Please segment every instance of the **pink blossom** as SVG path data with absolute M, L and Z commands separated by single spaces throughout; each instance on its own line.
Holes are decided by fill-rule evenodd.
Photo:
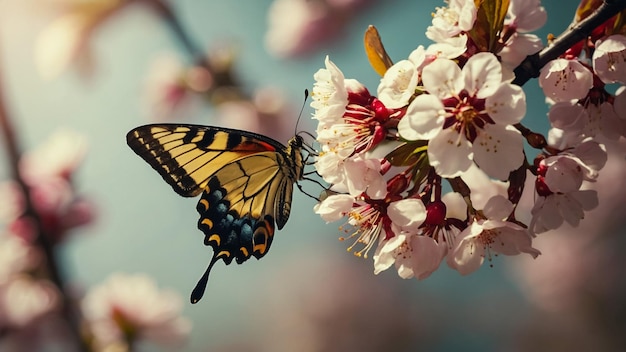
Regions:
M 428 149 L 429 162 L 442 177 L 456 177 L 469 169 L 473 161 L 490 176 L 499 179 L 505 179 L 510 172 L 520 166 L 523 158 L 521 133 L 510 126 L 520 121 L 525 113 L 525 95 L 520 88 L 502 80 L 501 65 L 492 53 L 480 53 L 471 57 L 461 70 L 453 60 L 439 58 L 424 68 L 422 75 L 424 87 L 430 94 L 419 95 L 411 102 L 404 117 L 398 124 L 398 129 L 401 136 L 409 140 L 429 140 Z
M 539 80 L 539 86 L 543 89 L 545 96 L 555 102 L 583 99 L 593 86 L 593 75 L 586 67 L 576 60 L 569 60 L 560 58 L 551 61 L 541 69 Z
M 311 106 L 315 111 L 313 118 L 318 120 L 319 124 L 318 130 L 331 125 L 340 121 L 343 114 L 348 103 L 348 92 L 345 83 L 345 78 L 341 70 L 326 56 L 325 63 L 325 68 L 318 70 L 314 75 L 315 81 L 311 95 L 312 99 Z
M 595 73 L 600 77 L 603 82 L 608 83 L 613 83 L 618 82 L 623 84 L 626 83 L 626 37 L 623 35 L 612 35 L 605 39 L 597 42 L 595 50 L 593 54 L 593 65 Z
M 604 298 L 622 294 L 615 285 L 621 285 L 623 274 L 620 251 L 623 247 L 617 244 L 622 238 L 607 230 L 621 224 L 623 216 L 622 212 L 625 190 L 623 179 L 626 177 L 623 157 L 626 145 L 623 141 L 607 143 L 609 159 L 596 183 L 587 185 L 598 193 L 597 197 L 602 200 L 596 209 L 591 210 L 577 227 L 564 223 L 556 229 L 537 237 L 533 242 L 545 254 L 535 261 L 519 260 L 512 262 L 516 276 L 523 292 L 534 305 L 546 312 L 553 312 L 560 315 L 569 314 L 576 317 L 589 307 L 585 304 L 591 297 Z M 528 197 L 530 202 L 534 201 L 534 197 Z
M 315 205 L 314 208 L 315 213 L 320 215 L 321 218 L 327 222 L 332 222 L 337 221 L 349 214 L 352 209 L 354 201 L 354 197 L 348 194 L 336 194 L 328 197 Z
M 518 66 L 526 57 L 539 51 L 543 48 L 543 44 L 540 38 L 533 34 L 521 33 L 517 32 L 512 34 L 502 49 L 498 54 L 501 58 L 504 66 L 511 70 Z
M 76 171 L 86 156 L 88 145 L 86 137 L 75 131 L 67 129 L 58 129 L 53 133 L 37 147 L 26 152 L 20 160 L 19 166 L 21 175 L 25 178 L 27 182 L 34 184 L 44 179 L 52 177 L 57 177 L 69 180 L 74 172 Z
M 555 229 L 560 227 L 565 221 L 573 226 L 578 226 L 580 220 L 584 218 L 584 212 L 594 209 L 598 204 L 597 192 L 593 190 L 578 190 L 567 193 L 554 193 L 544 197 L 538 197 L 531 212 L 533 218 L 529 225 L 532 233 L 536 234 Z
M 447 251 L 446 243 L 440 243 L 430 237 L 407 233 L 401 233 L 391 238 L 385 240 L 379 245 L 374 257 L 374 261 L 375 275 L 387 269 L 392 265 L 395 265 L 399 276 L 404 279 L 408 279 L 414 277 L 421 280 L 426 278 L 438 268 Z
M 57 290 L 53 284 L 44 280 L 35 280 L 24 275 L 19 275 L 6 282 L 0 284 L 0 330 L 5 327 L 23 328 L 56 309 L 59 299 Z
M 418 72 L 417 68 L 413 62 L 409 60 L 401 60 L 396 63 L 387 70 L 381 79 L 377 94 L 381 102 L 388 108 L 400 108 L 408 105 L 410 99 L 415 92 L 418 81 Z
M 439 7 L 433 16 L 432 25 L 427 28 L 426 35 L 428 38 L 436 42 L 444 42 L 448 39 L 456 36 L 471 29 L 476 19 L 477 11 L 474 1 L 468 0 L 450 0 L 447 7 Z
M 563 142 L 573 145 L 576 141 L 589 137 L 603 136 L 612 140 L 616 140 L 621 136 L 626 134 L 626 122 L 618 116 L 616 107 L 608 101 L 599 102 L 591 97 L 587 97 L 580 101 L 574 100 L 556 103 L 550 108 L 549 117 L 551 123 L 553 127 L 563 130 Z
M 459 234 L 453 247 L 449 253 L 447 262 L 452 267 L 464 275 L 471 273 L 478 269 L 487 257 L 490 261 L 493 254 L 516 255 L 526 252 L 535 258 L 541 253 L 532 246 L 532 239 L 527 230 L 517 224 L 505 220 L 513 210 L 513 206 L 505 197 L 495 196 L 490 199 L 483 210 L 485 218 L 477 218 L 472 221 L 469 227 Z
M 587 140 L 580 145 L 560 155 L 548 157 L 540 162 L 535 186 L 538 196 L 531 211 L 532 219 L 529 226 L 532 233 L 540 233 L 560 227 L 564 221 L 573 226 L 577 226 L 579 222 L 584 216 L 584 212 L 595 208 L 598 204 L 597 192 L 593 190 L 581 190 L 584 180 L 594 180 L 597 176 L 599 170 L 605 165 L 607 158 L 605 148 L 593 141 Z
M 109 18 L 118 13 L 128 3 L 124 1 L 93 0 L 95 1 L 82 1 L 78 3 L 71 1 L 61 1 L 62 13 L 49 24 L 39 35 L 35 43 L 34 51 L 36 68 L 43 77 L 50 79 L 57 77 L 72 65 L 76 66 L 82 75 L 88 77 L 92 75 L 95 68 L 95 58 L 92 52 L 90 44 L 94 32 Z
M 321 147 L 315 162 L 315 168 L 325 181 L 355 196 L 363 192 L 374 198 L 384 197 L 386 185 L 380 175 L 383 173 L 383 163 L 380 159 L 363 156 L 386 139 L 389 128 L 395 127 L 394 115 L 402 113 L 402 109 L 389 109 L 378 98 L 371 96 L 368 90 L 356 80 L 345 79 L 342 72 L 326 57 L 326 68 L 318 70 L 314 76 L 316 81 L 314 85 L 311 105 L 315 110 L 313 118 L 318 120 L 317 139 Z M 391 81 L 397 82 L 403 80 L 397 77 Z M 411 94 L 410 90 L 405 98 L 407 102 Z
M 274 0 L 269 9 L 267 17 L 268 23 L 268 29 L 265 35 L 265 45 L 268 51 L 278 57 L 292 57 L 307 54 L 323 43 L 334 39 L 347 23 L 345 19 L 364 7 L 368 0 L 351 0 L 347 1 L 335 0 L 316 1 L 292 0 Z
M 0 235 L 0 285 L 2 285 L 13 277 L 24 271 L 35 268 L 40 259 L 40 255 L 38 251 L 22 238 L 9 234 Z
M 511 0 L 509 6 L 507 13 L 508 17 L 504 24 L 513 27 L 518 32 L 525 33 L 534 31 L 542 27 L 547 22 L 547 13 L 544 7 L 541 6 L 540 0 Z
M 113 275 L 105 282 L 91 289 L 85 297 L 82 303 L 83 312 L 98 345 L 106 346 L 114 342 L 132 343 L 138 340 L 150 340 L 162 344 L 175 344 L 184 341 L 191 329 L 191 323 L 180 315 L 182 308 L 182 301 L 180 296 L 172 291 L 158 289 L 155 283 L 150 277 L 140 274 L 131 275 L 118 273 Z
M 315 212 L 319 214 L 328 222 L 340 219 L 345 216 L 349 217 L 346 224 L 340 227 L 348 236 L 344 239 L 355 238 L 355 242 L 348 250 L 352 249 L 356 244 L 361 244 L 365 247 L 354 255 L 367 257 L 367 253 L 377 242 L 378 238 L 387 239 L 403 233 L 417 233 L 417 229 L 426 218 L 425 206 L 419 199 L 399 199 L 390 193 L 383 199 L 373 199 L 364 194 L 357 197 L 338 194 L 329 196 L 321 201 L 315 208 Z M 394 188 L 390 184 L 389 189 Z
M 210 73 L 204 67 L 185 67 L 181 58 L 172 54 L 166 54 L 156 58 L 150 66 L 145 83 L 143 100 L 145 112 L 149 119 L 156 121 L 172 120 L 177 116 L 186 115 L 200 105 L 203 101 L 200 94 L 206 92 L 214 82 Z
M 348 193 L 354 196 L 358 196 L 363 193 L 365 193 L 373 199 L 383 199 L 387 193 L 387 184 L 381 173 L 381 161 L 376 159 L 369 159 L 357 158 L 346 160 L 344 167 L 345 176 L 344 183 L 347 187 Z
M 84 225 L 93 221 L 95 212 L 92 203 L 85 198 L 77 194 L 71 178 L 86 154 L 86 139 L 74 132 L 63 130 L 55 133 L 40 146 L 24 154 L 20 162 L 20 172 L 30 189 L 31 202 L 38 214 L 44 228 L 53 243 L 58 243 L 63 240 L 70 229 Z M 29 241 L 33 240 L 35 235 L 32 219 L 24 216 L 26 202 L 20 189 L 14 185 L 8 185 L 0 189 L 5 200 L 4 209 L 0 212 L 6 216 L 5 220 L 12 232 Z

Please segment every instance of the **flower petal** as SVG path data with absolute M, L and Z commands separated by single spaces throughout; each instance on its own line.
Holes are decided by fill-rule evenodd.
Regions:
M 462 69 L 462 73 L 464 80 L 465 89 L 469 92 L 470 95 L 475 95 L 479 98 L 486 98 L 494 94 L 495 90 L 502 84 L 502 67 L 495 55 L 491 53 L 484 52 L 476 54 L 470 58 Z
M 428 148 L 428 155 L 429 161 L 439 175 L 446 178 L 459 176 L 471 166 L 473 157 L 472 144 L 454 130 L 450 128 L 441 131 L 440 133 L 429 141 Z
M 422 94 L 414 99 L 408 107 L 405 115 L 400 121 L 398 125 L 398 130 L 401 136 L 408 140 L 427 140 L 432 138 L 441 131 L 444 121 L 444 106 L 438 98 L 429 94 Z
M 434 61 L 425 67 L 424 68 L 422 74 L 422 81 L 426 90 L 431 94 L 441 98 L 447 98 L 461 91 L 464 87 L 463 76 L 461 70 L 455 62 L 451 60 L 443 58 L 439 58 Z
M 485 102 L 487 112 L 497 124 L 515 124 L 521 121 L 526 113 L 526 100 L 524 92 L 520 86 L 507 83 L 504 83 L 499 85 L 492 95 L 488 96 Z
M 424 279 L 431 275 L 439 266 L 447 251 L 447 247 L 445 243 L 441 244 L 436 241 L 432 238 L 427 236 L 412 236 L 410 240 L 410 247 L 412 248 L 411 259 L 411 265 L 414 276 L 420 280 Z
M 408 60 L 401 60 L 388 69 L 385 74 L 381 79 L 377 92 L 378 98 L 386 107 L 392 109 L 404 107 L 408 104 L 409 100 L 414 93 L 418 82 L 418 72 L 414 64 Z
M 505 197 L 500 195 L 496 195 L 488 200 L 483 210 L 484 214 L 491 219 L 503 220 L 507 218 L 511 213 L 514 209 L 513 204 Z
M 421 200 L 413 198 L 409 198 L 394 202 L 388 205 L 387 214 L 393 223 L 402 228 L 402 230 L 409 231 L 416 234 L 418 229 L 426 218 L 426 208 Z
M 478 164 L 479 168 L 490 176 L 499 180 L 506 180 L 510 172 L 518 168 L 522 163 L 524 159 L 523 150 L 523 140 L 520 132 L 511 126 L 487 125 L 481 132 L 473 143 L 474 161 Z
M 614 83 L 616 82 L 626 83 L 626 37 L 622 35 L 613 35 L 596 44 L 596 49 L 593 55 L 593 62 L 594 70 L 604 83 Z
M 478 244 L 472 239 L 482 232 L 482 228 L 475 222 L 457 236 L 457 240 L 452 250 L 448 254 L 447 262 L 450 267 L 456 270 L 463 275 L 469 274 L 475 271 L 480 267 L 484 260 L 484 246 Z
M 349 195 L 345 194 L 338 194 L 329 196 L 314 206 L 315 213 L 320 215 L 325 222 L 331 222 L 336 221 L 340 219 L 346 215 L 351 209 L 354 202 L 354 198 Z

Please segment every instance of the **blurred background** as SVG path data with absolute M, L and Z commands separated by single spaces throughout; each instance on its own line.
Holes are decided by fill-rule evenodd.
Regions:
M 360 259 L 346 252 L 346 244 L 338 241 L 340 223 L 326 224 L 312 212 L 314 201 L 296 191 L 288 224 L 276 234 L 270 253 L 260 261 L 251 260 L 241 265 L 216 263 L 203 300 L 194 306 L 187 302 L 190 293 L 211 258 L 211 249 L 202 245 L 203 235 L 197 228 L 196 199 L 181 199 L 150 167 L 126 146 L 125 135 L 133 127 L 152 122 L 175 122 L 225 126 L 260 131 L 286 143 L 296 129 L 315 131 L 308 102 L 298 127 L 296 121 L 305 89 L 312 89 L 314 75 L 328 54 L 348 78 L 356 78 L 375 93 L 379 79 L 364 55 L 362 39 L 367 25 L 375 24 L 393 61 L 404 59 L 418 44 L 429 45 L 424 33 L 439 1 L 332 1 L 331 14 L 306 14 L 288 1 L 254 1 L 177 0 L 167 3 L 195 49 L 184 46 L 168 18 L 148 1 L 136 1 L 94 21 L 94 27 L 76 27 L 76 33 L 89 33 L 83 42 L 67 34 L 65 40 L 79 42 L 76 57 L 63 57 L 53 47 L 70 50 L 53 25 L 67 10 L 69 1 L 3 0 L 0 4 L 0 73 L 5 101 L 23 150 L 30 150 L 43 143 L 58 129 L 71 130 L 85 137 L 86 155 L 72 177 L 76 192 L 90 203 L 89 223 L 71 230 L 58 251 L 64 278 L 79 295 L 104 281 L 114 273 L 144 273 L 153 278 L 159 288 L 169 288 L 182 295 L 182 315 L 191 321 L 192 328 L 187 341 L 174 347 L 141 340 L 135 348 L 140 351 L 518 351 L 620 350 L 624 347 L 625 279 L 619 211 L 624 197 L 622 157 L 609 162 L 598 183 L 602 206 L 590 213 L 579 229 L 542 234 L 535 246 L 544 253 L 536 261 L 527 256 L 511 258 L 498 257 L 467 278 L 443 266 L 426 281 L 401 280 L 392 269 L 374 277 L 372 259 Z M 206 71 L 186 71 L 185 89 L 178 86 L 181 71 L 197 62 L 199 51 L 208 55 L 215 71 L 226 70 L 239 85 L 234 91 L 249 98 L 253 105 L 219 104 L 225 93 L 214 93 L 210 101 L 187 91 L 208 86 Z M 548 33 L 559 34 L 568 26 L 575 11 L 575 3 L 544 1 L 549 20 L 538 34 L 544 41 Z M 524 124 L 540 132 L 547 133 L 546 106 L 535 81 L 525 85 L 529 110 Z M 4 153 L 0 157 L 0 177 L 10 178 Z M 310 19 L 309 28 L 296 28 Z

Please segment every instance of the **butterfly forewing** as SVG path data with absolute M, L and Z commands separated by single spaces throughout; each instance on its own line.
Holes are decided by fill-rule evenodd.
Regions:
M 141 126 L 130 131 L 127 135 L 127 143 L 136 153 L 149 163 L 178 194 L 188 197 L 196 196 L 206 188 L 209 178 L 224 165 L 244 156 L 265 151 L 274 151 L 279 147 L 285 148 L 281 144 L 266 137 L 246 132 L 207 126 L 161 124 Z
M 205 235 L 204 243 L 213 248 L 213 257 L 206 271 L 193 291 L 191 299 L 193 304 L 202 297 L 212 265 L 221 258 L 228 265 L 234 260 L 240 264 L 253 256 L 259 259 L 267 253 L 272 242 L 276 224 L 280 230 L 289 218 L 294 183 L 302 178 L 303 164 L 301 152 L 302 140 L 299 136 L 293 138 L 287 147 L 268 137 L 248 132 L 207 126 L 162 124 L 138 127 L 127 134 L 128 145 L 154 168 L 177 193 L 184 196 L 202 195 L 196 208 L 200 216 L 198 227 Z

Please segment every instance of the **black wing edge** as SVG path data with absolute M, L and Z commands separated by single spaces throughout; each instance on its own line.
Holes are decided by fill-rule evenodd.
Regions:
M 168 171 L 164 169 L 160 162 L 149 152 L 153 149 L 147 148 L 145 144 L 140 142 L 136 137 L 135 134 L 141 134 L 141 130 L 148 130 L 153 127 L 164 127 L 169 129 L 183 126 L 195 128 L 193 125 L 175 124 L 150 124 L 137 127 L 128 132 L 126 136 L 127 145 L 140 157 L 148 163 L 154 170 L 158 172 L 165 182 L 170 185 L 175 192 L 181 196 L 186 197 L 194 197 L 200 194 L 202 191 L 191 177 L 186 182 L 184 177 L 178 182 L 172 177 Z M 161 153 L 157 151 L 157 155 L 161 155 L 167 151 L 163 150 Z M 189 184 L 189 187 L 183 187 L 182 184 Z M 196 126 L 199 127 L 206 127 L 204 126 Z

